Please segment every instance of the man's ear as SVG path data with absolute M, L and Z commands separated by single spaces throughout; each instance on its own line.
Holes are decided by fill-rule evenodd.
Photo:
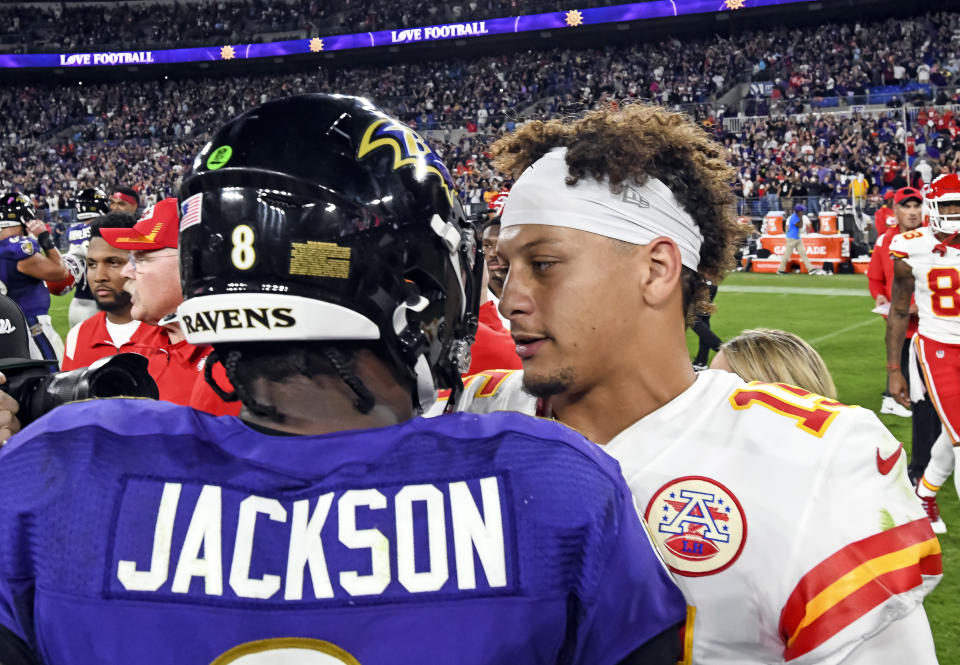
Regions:
M 674 241 L 666 237 L 657 237 L 644 247 L 647 259 L 646 263 L 647 269 L 644 276 L 644 299 L 651 307 L 661 307 L 671 299 L 677 292 L 677 288 L 681 278 L 682 268 L 680 251 Z

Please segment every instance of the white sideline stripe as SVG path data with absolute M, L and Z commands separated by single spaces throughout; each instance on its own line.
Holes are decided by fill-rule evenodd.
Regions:
M 883 317 L 877 316 L 870 318 L 849 326 L 807 341 L 812 346 L 829 339 L 846 333 L 851 331 L 871 324 L 880 321 L 884 321 Z
M 832 296 L 860 296 L 869 298 L 871 293 L 866 289 L 820 288 L 816 287 L 806 288 L 802 287 L 770 286 L 725 286 L 721 283 L 719 294 L 734 293 L 754 293 L 777 294 L 819 295 Z

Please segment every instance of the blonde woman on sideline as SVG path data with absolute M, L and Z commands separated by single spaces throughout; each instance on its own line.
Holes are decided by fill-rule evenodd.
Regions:
M 771 383 L 785 383 L 797 386 L 813 393 L 836 399 L 837 393 L 833 380 L 823 360 L 815 350 L 801 338 L 788 331 L 758 328 L 744 331 L 721 346 L 710 367 L 735 373 L 747 381 L 759 381 Z

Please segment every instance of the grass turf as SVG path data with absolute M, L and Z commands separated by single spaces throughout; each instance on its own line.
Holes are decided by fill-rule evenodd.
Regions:
M 769 327 L 789 330 L 810 342 L 824 358 L 837 386 L 840 402 L 860 405 L 878 412 L 885 380 L 884 320 L 871 312 L 872 305 L 864 275 L 809 276 L 805 275 L 772 275 L 733 273 L 721 285 L 715 303 L 719 311 L 711 319 L 712 329 L 725 341 L 746 328 Z M 950 532 L 939 537 L 943 552 L 944 578 L 925 603 L 941 663 L 960 663 L 960 530 L 960 504 L 952 481 L 947 481 L 940 493 L 939 505 Z M 68 330 L 67 309 L 72 296 L 52 297 L 51 314 L 56 330 L 64 336 Z M 909 450 L 911 434 L 909 419 L 880 414 L 880 419 Z M 692 356 L 696 350 L 697 337 L 688 331 L 688 343 Z M 802 289 L 807 293 L 775 292 L 783 288 Z M 773 292 L 756 292 L 755 287 L 766 288 Z M 845 294 L 862 290 L 863 296 Z M 738 291 L 739 286 L 749 290 Z

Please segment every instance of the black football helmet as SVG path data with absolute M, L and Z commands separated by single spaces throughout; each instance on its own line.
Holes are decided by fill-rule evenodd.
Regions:
M 181 187 L 180 256 L 184 302 L 177 311 L 188 341 L 195 344 L 305 340 L 380 340 L 388 354 L 416 380 L 415 407 L 424 408 L 432 402 L 436 387 L 462 390 L 460 375 L 469 364 L 469 350 L 476 332 L 482 273 L 477 230 L 466 218 L 446 166 L 422 137 L 363 98 L 311 93 L 272 101 L 238 116 L 219 129 L 195 160 Z
M 18 226 L 37 217 L 35 209 L 31 200 L 25 195 L 16 192 L 12 192 L 4 195 L 0 201 L 0 228 L 7 228 L 13 226 Z
M 87 221 L 106 214 L 109 212 L 109 199 L 103 190 L 98 188 L 87 188 L 78 192 L 75 198 L 75 206 L 77 213 L 77 219 L 81 221 Z

